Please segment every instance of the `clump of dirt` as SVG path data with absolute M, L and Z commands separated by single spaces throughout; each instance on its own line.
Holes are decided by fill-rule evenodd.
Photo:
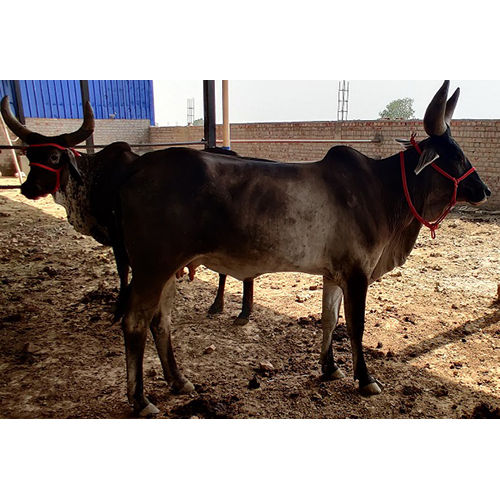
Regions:
M 171 411 L 172 415 L 178 418 L 193 418 L 193 417 L 209 419 L 226 419 L 234 416 L 234 404 L 239 401 L 239 398 L 235 396 L 219 400 L 211 399 L 213 398 L 200 397 L 181 405 L 174 407 Z
M 496 419 L 500 418 L 500 408 L 493 408 L 489 405 L 485 403 L 482 403 L 475 407 L 472 414 L 472 418 L 477 419 Z
M 87 292 L 79 301 L 84 304 L 94 303 L 110 305 L 115 303 L 117 298 L 118 291 L 117 289 L 111 290 L 98 289 Z

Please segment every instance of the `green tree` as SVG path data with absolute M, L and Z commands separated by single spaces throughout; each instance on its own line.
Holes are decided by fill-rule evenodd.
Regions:
M 199 119 L 195 119 L 193 123 L 194 126 L 203 126 L 204 124 L 204 119 L 202 118 L 197 118 Z
M 410 98 L 403 98 L 392 101 L 388 104 L 384 110 L 379 113 L 380 119 L 403 119 L 407 120 L 415 117 L 413 106 L 414 100 Z

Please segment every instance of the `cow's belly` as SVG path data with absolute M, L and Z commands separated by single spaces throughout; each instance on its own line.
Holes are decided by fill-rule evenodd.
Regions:
M 315 275 L 324 275 L 328 264 L 322 259 L 310 259 L 304 258 L 298 261 L 290 261 L 282 258 L 278 258 L 271 255 L 264 255 L 248 259 L 222 253 L 213 253 L 199 256 L 192 262 L 195 266 L 201 264 L 210 269 L 219 273 L 228 275 L 240 280 L 256 277 L 263 274 L 279 272 L 302 272 Z

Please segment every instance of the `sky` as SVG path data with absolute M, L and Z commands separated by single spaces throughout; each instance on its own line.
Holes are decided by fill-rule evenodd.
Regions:
M 231 123 L 271 122 L 276 121 L 311 121 L 336 120 L 337 116 L 339 80 L 229 80 L 229 115 Z M 428 104 L 444 80 L 349 80 L 349 106 L 348 119 L 357 120 L 379 119 L 379 113 L 393 100 L 408 97 L 413 99 L 416 118 L 422 118 Z M 201 80 L 153 80 L 155 107 L 155 120 L 158 125 L 187 125 L 187 98 L 195 98 L 195 118 L 203 118 L 203 96 Z M 500 80 L 450 80 L 450 95 L 459 86 L 461 90 L 460 98 L 454 115 L 455 119 L 500 119 Z M 216 106 L 217 123 L 222 123 L 222 80 L 216 80 Z

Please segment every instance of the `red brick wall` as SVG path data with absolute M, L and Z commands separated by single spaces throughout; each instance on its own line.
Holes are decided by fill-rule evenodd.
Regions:
M 108 120 L 95 120 L 95 131 L 93 136 L 95 144 L 107 144 L 117 141 L 124 141 L 132 144 L 145 143 L 149 143 L 149 134 L 150 124 L 149 120 L 138 120 L 110 119 Z M 26 118 L 26 126 L 30 129 L 48 136 L 56 135 L 77 130 L 82 124 L 82 119 L 56 119 Z
M 401 149 L 393 138 L 409 138 L 412 132 L 418 132 L 417 138 L 425 138 L 422 122 L 417 120 L 399 121 L 376 120 L 372 121 L 264 123 L 231 124 L 231 139 L 368 139 L 379 138 L 381 142 L 364 144 L 348 144 L 369 156 L 375 158 L 383 158 L 397 153 Z M 484 207 L 491 210 L 500 209 L 500 120 L 455 120 L 452 124 L 453 135 L 471 162 L 492 191 L 493 195 Z M 232 149 L 245 156 L 259 157 L 283 161 L 313 161 L 321 159 L 332 145 L 327 144 L 253 143 L 242 143 L 232 142 Z M 151 127 L 151 142 L 175 142 L 199 140 L 203 137 L 203 127 Z M 222 126 L 217 126 L 217 138 L 222 140 Z

